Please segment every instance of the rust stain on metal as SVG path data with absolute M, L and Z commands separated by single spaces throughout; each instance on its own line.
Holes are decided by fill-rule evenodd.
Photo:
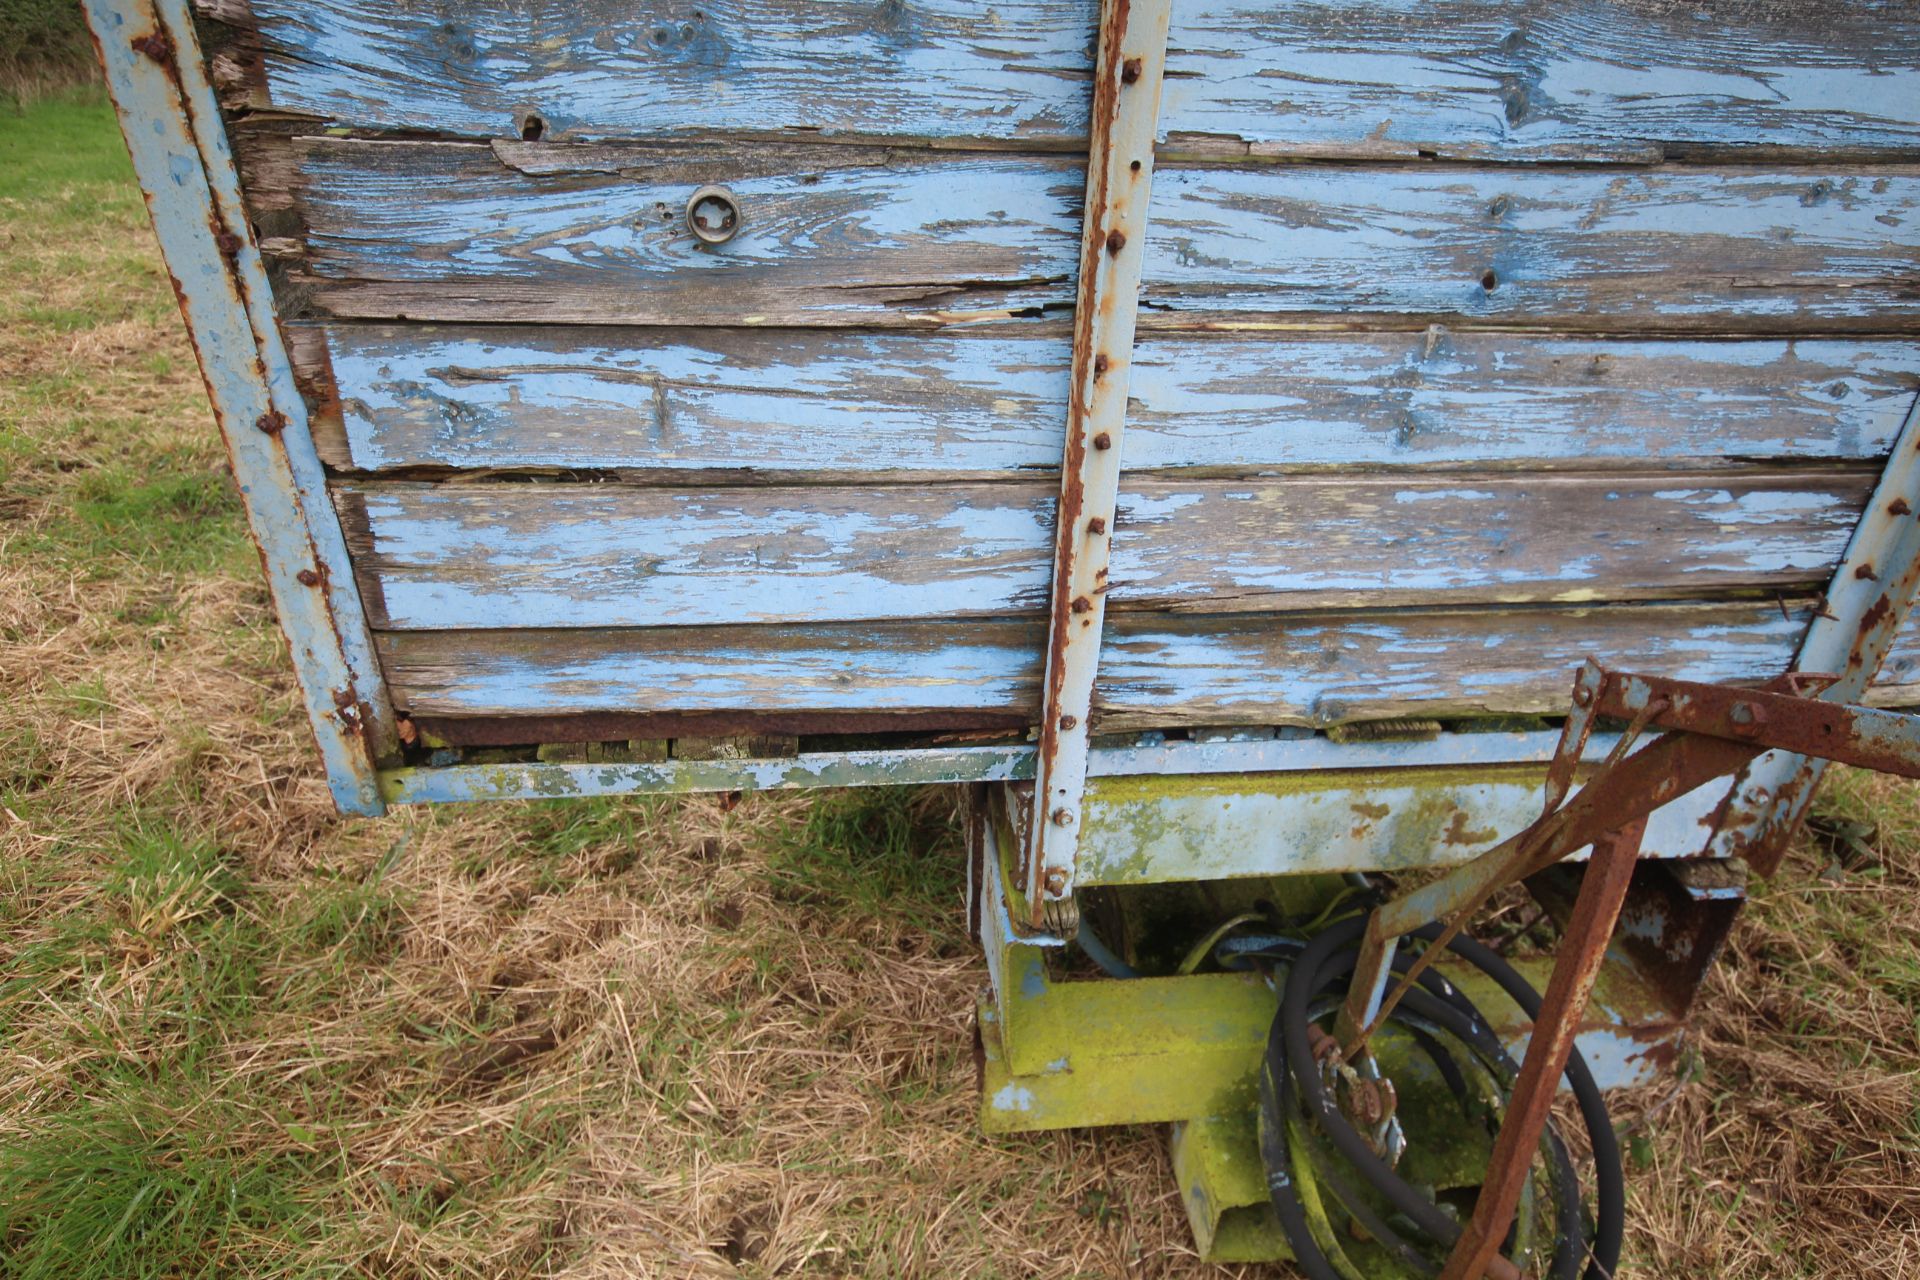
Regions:
M 132 39 L 130 45 L 135 51 L 168 69 L 170 74 L 173 66 L 175 51 L 171 38 L 164 30 L 156 30 Z
M 1483 844 L 1496 839 L 1500 833 L 1494 828 L 1471 829 L 1467 825 L 1467 816 L 1464 811 L 1456 809 L 1442 837 L 1443 843 L 1450 845 L 1460 845 L 1469 846 Z

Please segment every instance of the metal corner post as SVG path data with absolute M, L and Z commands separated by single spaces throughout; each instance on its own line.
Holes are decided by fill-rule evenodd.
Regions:
M 291 363 L 274 317 L 270 288 L 240 192 L 238 175 L 185 0 L 83 0 L 111 95 L 223 436 L 336 803 L 347 814 L 378 815 L 385 809 L 375 768 L 395 744 L 393 717 L 339 524 L 327 500 L 325 481 Z
M 1809 625 L 1791 671 L 1838 677 L 1818 695 L 1822 700 L 1859 703 L 1879 671 L 1909 613 L 1920 578 L 1920 398 L 1910 408 L 1887 461 L 1817 613 Z M 1758 757 L 1736 777 L 1721 818 L 1707 843 L 1708 857 L 1742 857 L 1758 874 L 1772 875 L 1812 802 L 1828 761 L 1775 749 Z
M 1086 780 L 1093 691 L 1099 656 L 1121 465 L 1122 441 L 1170 13 L 1172 0 L 1103 0 L 1094 75 L 1085 215 L 1075 318 L 1068 422 L 1062 467 L 1035 787 L 1035 819 L 1022 862 L 1032 925 L 1064 927 L 1073 889 L 1078 821 Z

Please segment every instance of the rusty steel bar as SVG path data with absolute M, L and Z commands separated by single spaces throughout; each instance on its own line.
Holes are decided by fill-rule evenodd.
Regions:
M 1751 690 L 1626 673 L 1611 673 L 1597 702 L 1598 715 L 1627 719 L 1652 706 L 1650 721 L 1665 730 L 1702 734 L 1908 777 L 1920 777 L 1920 715 L 1759 690 Z
M 1093 690 L 1100 649 L 1119 478 L 1122 440 L 1171 0 L 1103 0 L 1094 75 L 1088 177 L 1071 369 L 1071 389 L 1057 524 L 1036 776 L 1036 820 L 1024 856 L 1027 896 L 1035 928 L 1069 913 L 1077 848 L 1077 826 L 1085 787 Z
M 1474 1212 L 1441 1273 L 1441 1280 L 1478 1280 L 1487 1274 L 1508 1231 L 1538 1149 L 1558 1083 L 1564 1071 L 1628 889 L 1638 857 L 1646 817 L 1639 815 L 1596 840 L 1531 1037 L 1488 1162 L 1488 1174 L 1478 1193 Z
M 1911 407 L 1880 478 L 1792 666 L 1792 671 L 1837 675 L 1838 680 L 1819 695 L 1823 700 L 1857 703 L 1865 696 L 1906 618 L 1920 580 L 1920 398 Z M 1714 858 L 1741 857 L 1762 876 L 1773 873 L 1811 803 L 1827 765 L 1823 759 L 1777 750 L 1755 760 L 1736 778 L 1721 820 L 1707 842 L 1706 855 Z
M 326 495 L 324 473 L 309 432 L 306 410 L 273 314 L 271 292 L 246 212 L 230 148 L 185 0 L 85 0 L 84 7 L 129 150 L 225 442 L 336 805 L 345 813 L 378 814 L 385 810 L 375 766 L 394 748 L 394 721 L 340 528 Z

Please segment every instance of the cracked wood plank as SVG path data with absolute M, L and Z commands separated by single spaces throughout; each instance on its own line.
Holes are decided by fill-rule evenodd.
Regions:
M 1007 331 L 914 335 L 866 332 L 337 325 L 292 329 L 325 428 L 321 437 L 330 466 L 370 473 L 409 468 L 555 468 L 683 474 L 686 483 L 843 474 L 923 473 L 931 477 L 1052 470 L 1059 464 L 1067 384 L 1067 334 Z M 1125 457 L 1130 470 L 1457 465 L 1535 467 L 1694 465 L 1708 458 L 1863 459 L 1884 456 L 1920 385 L 1920 342 L 1879 339 L 1635 340 L 1438 331 L 1433 333 L 1146 335 L 1133 348 Z
M 1584 607 L 1179 617 L 1115 612 L 1109 623 L 1095 710 L 1102 730 L 1244 723 L 1324 725 L 1397 716 L 1457 717 L 1564 712 L 1568 673 L 1591 654 L 1615 666 L 1695 681 L 1751 683 L 1769 678 L 1788 665 L 1813 606 L 1800 597 L 1789 602 L 1731 602 Z M 380 633 L 380 654 L 400 705 L 416 717 L 464 719 L 630 714 L 657 715 L 743 714 L 794 726 L 802 716 L 866 715 L 876 724 L 939 713 L 1031 720 L 1038 714 L 1042 621 L 989 619 L 915 624 Z M 1880 701 L 1920 697 L 1920 651 L 1910 633 L 1882 676 Z M 491 736 L 513 742 L 510 725 Z
M 368 608 L 380 629 L 657 626 L 982 617 L 1042 610 L 1051 550 L 1053 487 L 1040 480 L 989 484 L 680 490 L 606 484 L 340 483 L 335 492 Z M 1758 469 L 1646 475 L 1471 474 L 1235 480 L 1128 480 L 1121 493 L 1111 578 L 1114 608 L 1217 612 L 1444 604 L 1651 599 L 1818 586 L 1837 562 L 1874 477 L 1866 470 L 1788 472 Z
M 1813 7 L 1781 0 L 1616 3 L 1609 0 L 1337 0 L 1281 6 L 1266 0 L 1197 0 L 1174 11 L 1163 127 L 1174 143 L 1286 156 L 1638 159 L 1767 148 L 1870 154 L 1920 150 L 1920 104 L 1908 82 L 1920 43 L 1920 12 L 1907 0 L 1842 0 Z M 234 26 L 248 86 L 261 81 L 274 107 L 356 127 L 440 131 L 476 137 L 519 137 L 534 113 L 549 137 L 640 137 L 689 132 L 891 136 L 952 145 L 1083 146 L 1096 6 L 1093 0 L 921 0 L 858 5 L 710 0 L 698 7 L 591 0 L 566 6 L 485 0 L 452 10 L 359 0 L 253 0 L 203 0 L 202 7 Z
M 1083 167 L 1063 156 L 916 153 L 853 147 L 541 146 L 298 139 L 305 253 L 283 261 L 287 297 L 339 318 L 603 324 L 932 327 L 1071 308 Z M 1913 329 L 1920 307 L 1920 168 L 1639 170 L 1172 165 L 1161 168 L 1152 195 L 1141 328 L 1212 328 L 1286 317 L 1341 328 L 1422 324 L 1725 333 Z M 723 247 L 702 246 L 681 224 L 686 198 L 709 180 L 728 184 L 741 200 L 745 229 Z

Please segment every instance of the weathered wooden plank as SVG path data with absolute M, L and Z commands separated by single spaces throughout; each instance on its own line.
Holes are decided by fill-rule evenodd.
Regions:
M 999 473 L 1057 468 L 1065 413 L 1067 334 L 1006 331 L 920 335 L 864 332 L 333 325 L 323 331 L 332 373 L 328 376 L 306 328 L 296 329 L 329 405 L 337 394 L 329 464 L 371 472 L 407 467 L 623 469 L 702 473 Z M 1873 339 L 1716 341 L 1572 339 L 1468 331 L 1431 333 L 1147 335 L 1133 350 L 1125 458 L 1132 469 L 1431 465 L 1634 466 L 1720 457 L 1865 459 L 1884 455 L 1920 385 L 1920 342 Z
M 877 148 L 593 146 L 557 147 L 306 139 L 301 145 L 308 252 L 294 273 L 320 309 L 339 317 L 493 322 L 929 326 L 1071 306 L 1082 171 L 1075 160 L 1019 155 L 900 153 Z M 1142 327 L 1209 324 L 1207 317 L 1314 316 L 1348 327 L 1376 317 L 1404 327 L 1409 316 L 1469 324 L 1723 332 L 1911 328 L 1920 314 L 1920 169 L 1647 170 L 1165 166 L 1153 190 Z M 745 228 L 724 246 L 701 245 L 680 217 L 692 189 L 724 181 L 741 199 Z
M 1103 729 L 1244 723 L 1324 725 L 1379 717 L 1549 713 L 1564 710 L 1572 670 L 1590 654 L 1627 669 L 1702 681 L 1757 682 L 1785 669 L 1810 614 L 1804 598 L 1787 605 L 1748 602 L 1331 615 L 1242 615 L 1180 618 L 1114 613 L 1096 698 Z M 813 714 L 983 713 L 1031 718 L 1037 713 L 1042 622 L 991 619 L 962 622 L 691 629 L 393 632 L 380 635 L 381 658 L 400 705 L 417 717 L 521 717 L 631 713 L 649 714 L 750 713 L 779 717 Z M 1920 686 L 1920 649 L 1910 635 L 1883 677 L 1882 699 Z
M 1846 0 L 1828 5 L 1609 3 L 1604 0 L 1338 0 L 1282 6 L 1267 0 L 1202 0 L 1175 11 L 1163 124 L 1167 133 L 1241 142 L 1271 154 L 1645 157 L 1667 148 L 1913 148 L 1920 143 L 1920 107 L 1900 74 L 1914 68 L 1920 17 L 1906 0 Z M 357 126 L 519 137 L 533 113 L 549 136 L 629 137 L 693 131 L 860 134 L 1072 144 L 1084 137 L 1095 8 L 1093 0 L 1008 0 L 988 6 L 957 0 L 849 5 L 711 0 L 692 10 L 675 5 L 477 3 L 452 11 L 357 0 L 253 0 L 273 105 Z
M 343 484 L 335 491 L 369 609 L 382 629 L 634 626 L 929 619 L 1018 613 L 1042 608 L 1048 570 L 1053 492 L 1043 481 L 925 486 L 663 489 L 607 484 Z M 1417 604 L 1667 598 L 1821 584 L 1839 557 L 1872 479 L 1868 470 L 1813 473 L 1757 471 L 1601 476 L 1475 474 L 1214 481 L 1132 480 L 1122 491 L 1115 537 L 1112 602 L 1118 608 L 1224 612 Z

